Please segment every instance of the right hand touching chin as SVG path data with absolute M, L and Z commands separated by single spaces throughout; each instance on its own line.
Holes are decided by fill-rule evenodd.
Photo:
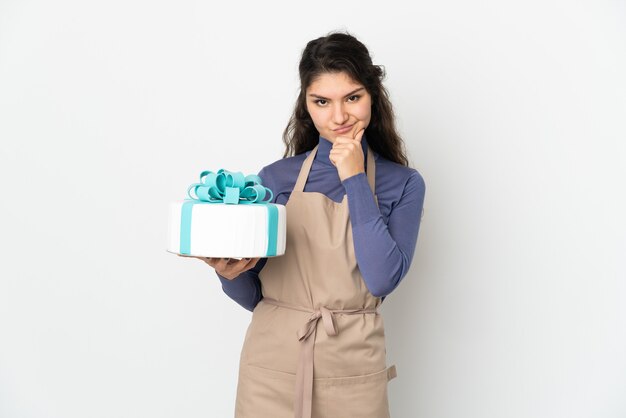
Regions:
M 215 269 L 216 273 L 230 280 L 234 279 L 241 273 L 250 269 L 256 265 L 260 258 L 243 258 L 239 260 L 234 258 L 217 258 L 207 257 L 191 256 L 179 254 L 179 256 L 200 259 Z

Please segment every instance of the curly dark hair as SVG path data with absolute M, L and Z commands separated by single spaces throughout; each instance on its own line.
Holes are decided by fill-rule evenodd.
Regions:
M 396 130 L 394 113 L 388 92 L 382 82 L 385 76 L 385 71 L 381 66 L 373 64 L 367 47 L 352 35 L 346 32 L 332 32 L 327 35 L 310 41 L 303 50 L 299 65 L 300 91 L 291 117 L 283 133 L 283 141 L 286 147 L 283 157 L 296 155 L 313 149 L 319 142 L 319 133 L 315 127 L 306 107 L 306 90 L 321 74 L 343 72 L 353 80 L 363 85 L 372 98 L 371 120 L 365 131 L 368 144 L 376 153 L 391 161 L 408 167 L 408 161 L 403 140 Z

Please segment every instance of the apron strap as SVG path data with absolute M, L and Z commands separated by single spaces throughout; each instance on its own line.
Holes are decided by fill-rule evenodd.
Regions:
M 316 145 L 307 157 L 303 163 L 300 171 L 295 185 L 293 191 L 297 191 L 302 192 L 307 179 L 314 159 L 319 145 Z
M 295 185 L 293 191 L 302 192 L 303 190 L 318 149 L 318 145 L 316 145 L 307 157 L 303 163 Z M 375 177 L 376 167 L 373 152 L 368 144 L 367 151 L 367 160 L 366 169 L 368 181 L 373 194 L 375 196 Z
M 373 308 L 344 310 L 331 310 L 325 307 L 321 307 L 316 310 L 294 306 L 272 299 L 264 297 L 261 301 L 269 304 L 288 309 L 311 313 L 306 323 L 298 330 L 297 335 L 300 342 L 300 357 L 296 374 L 296 381 L 294 405 L 295 413 L 295 418 L 312 418 L 312 412 L 313 378 L 314 354 L 314 348 L 318 321 L 322 319 L 325 331 L 330 336 L 338 334 L 334 319 L 334 314 L 378 314 L 377 309 Z M 388 371 L 388 380 L 395 374 L 395 367 Z

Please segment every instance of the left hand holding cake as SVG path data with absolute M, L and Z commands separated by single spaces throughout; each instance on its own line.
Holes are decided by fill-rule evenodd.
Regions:
M 179 254 L 180 256 L 200 259 L 215 269 L 216 273 L 230 280 L 232 280 L 237 277 L 241 273 L 250 269 L 256 265 L 260 258 L 244 258 L 240 259 L 232 258 L 224 258 L 204 257 L 183 255 Z

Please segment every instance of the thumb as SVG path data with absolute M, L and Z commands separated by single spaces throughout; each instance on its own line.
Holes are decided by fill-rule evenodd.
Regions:
M 365 131 L 364 124 L 363 122 L 358 122 L 356 127 L 355 132 L 353 136 L 354 139 L 359 141 L 360 142 Z

